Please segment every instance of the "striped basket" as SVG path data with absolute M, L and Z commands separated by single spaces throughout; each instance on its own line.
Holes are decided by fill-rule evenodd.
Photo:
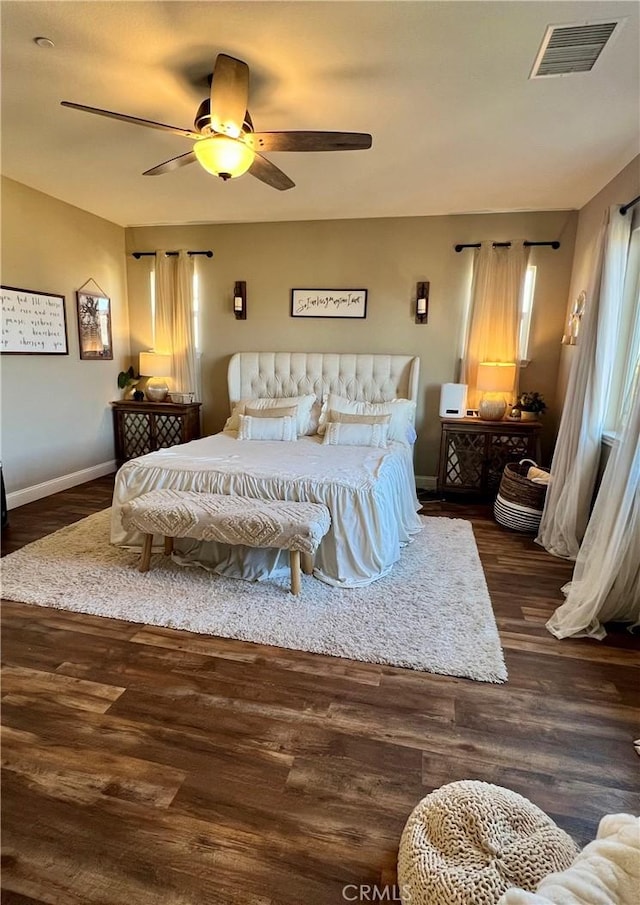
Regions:
M 532 460 L 524 459 L 517 464 L 513 463 L 507 464 L 504 469 L 494 507 L 494 517 L 498 523 L 513 530 L 535 533 L 539 527 L 543 511 L 547 487 L 533 482 L 526 477 L 530 466 L 540 467 Z

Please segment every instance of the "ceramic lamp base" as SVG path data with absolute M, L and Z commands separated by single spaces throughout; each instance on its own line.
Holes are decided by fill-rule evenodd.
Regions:
M 155 383 L 152 378 L 147 384 L 145 391 L 147 397 L 150 401 L 157 402 L 162 402 L 166 400 L 168 393 L 168 388 L 167 384 L 159 381 Z
M 479 416 L 481 420 L 497 421 L 502 420 L 505 414 L 507 406 L 504 398 L 482 398 L 480 401 L 478 411 Z

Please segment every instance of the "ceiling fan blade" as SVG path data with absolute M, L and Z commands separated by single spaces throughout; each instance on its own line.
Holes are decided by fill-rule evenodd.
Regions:
M 250 174 L 266 184 L 278 190 L 283 191 L 294 187 L 295 183 L 283 172 L 270 161 L 256 153 L 254 160 L 248 171 Z
M 219 54 L 216 59 L 211 85 L 210 102 L 211 125 L 214 131 L 224 133 L 236 138 L 240 136 L 247 108 L 249 87 L 249 70 L 247 64 L 242 61 L 224 54 Z
M 146 176 L 153 175 L 151 176 L 159 175 L 173 171 L 196 161 L 195 151 L 191 151 L 168 160 L 144 172 L 142 175 Z
M 287 131 L 277 132 L 248 133 L 244 140 L 257 151 L 335 151 L 369 149 L 372 144 L 372 136 L 367 133 L 339 132 L 307 131 Z
M 172 133 L 195 140 L 201 138 L 199 133 L 160 123 L 98 108 L 83 105 L 67 101 L 61 101 L 62 106 L 130 123 Z

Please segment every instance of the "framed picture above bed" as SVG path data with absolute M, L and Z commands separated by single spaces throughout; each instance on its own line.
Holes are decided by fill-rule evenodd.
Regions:
M 366 318 L 367 298 L 367 289 L 311 289 L 291 289 L 291 317 L 310 317 L 349 318 L 362 319 Z

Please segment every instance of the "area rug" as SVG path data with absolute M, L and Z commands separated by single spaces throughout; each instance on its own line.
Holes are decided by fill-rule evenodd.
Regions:
M 2 597 L 15 601 L 276 646 L 490 682 L 504 682 L 507 674 L 491 603 L 470 522 L 457 519 L 421 517 L 423 529 L 405 549 L 389 575 L 366 588 L 342 589 L 329 586 L 309 576 L 302 576 L 302 593 L 296 598 L 289 593 L 289 575 L 257 583 L 225 578 L 198 568 L 185 568 L 160 554 L 153 556 L 150 572 L 137 572 L 138 555 L 109 544 L 110 509 L 91 516 L 27 546 L 2 559 Z

